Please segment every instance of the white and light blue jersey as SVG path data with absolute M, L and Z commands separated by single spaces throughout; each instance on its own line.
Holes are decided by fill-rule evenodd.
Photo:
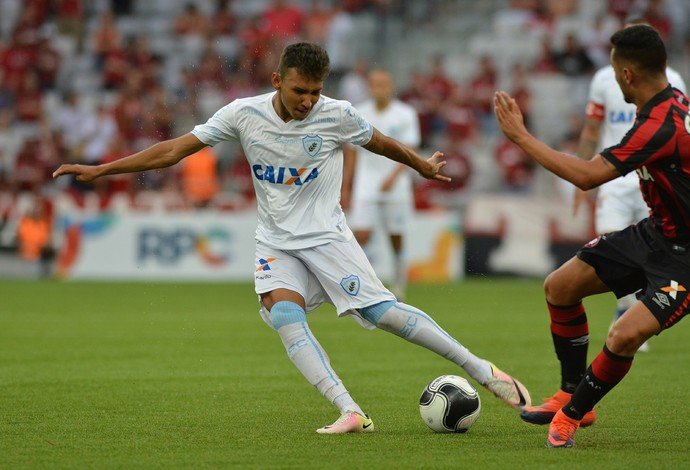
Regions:
M 397 169 L 400 163 L 362 149 L 358 153 L 356 168 L 353 186 L 353 198 L 380 202 L 384 201 L 409 202 L 413 201 L 412 182 L 410 171 L 407 167 L 397 178 L 392 188 L 386 192 L 381 191 L 381 185 L 385 179 Z M 383 134 L 393 138 L 404 144 L 413 148 L 419 147 L 421 138 L 420 133 L 420 126 L 417 114 L 414 108 L 396 99 L 391 102 L 385 110 L 379 111 L 372 99 L 357 106 L 362 116 Z
M 621 88 L 616 81 L 613 67 L 609 65 L 598 70 L 595 74 L 590 85 L 589 100 L 586 113 L 588 117 L 602 120 L 602 124 L 597 152 L 620 143 L 628 131 L 632 128 L 636 114 L 636 105 L 625 102 Z M 637 187 L 639 182 L 636 172 L 631 172 L 624 177 L 615 179 L 604 184 L 613 188 L 618 185 L 632 186 Z M 687 88 L 681 76 L 669 66 L 666 70 L 668 80 L 671 85 L 685 93 Z
M 595 114 L 588 110 L 588 115 L 593 115 L 603 119 L 602 127 L 597 152 L 619 143 L 632 126 L 635 120 L 636 108 L 634 104 L 625 102 L 622 91 L 616 81 L 613 67 L 609 65 L 597 71 L 592 80 L 590 87 L 589 101 L 591 107 L 599 108 Z M 676 71 L 669 67 L 666 71 L 669 83 L 674 87 L 686 93 L 685 83 L 681 77 Z
M 285 122 L 277 115 L 272 103 L 275 92 L 253 97 L 238 99 L 222 108 L 204 124 L 196 126 L 192 132 L 203 144 L 214 145 L 223 140 L 239 140 L 251 168 L 258 209 L 258 221 L 256 239 L 270 246 L 286 250 L 307 248 L 338 240 L 349 240 L 352 236 L 339 202 L 343 168 L 342 144 L 366 145 L 373 135 L 373 127 L 347 102 L 321 96 L 305 119 Z

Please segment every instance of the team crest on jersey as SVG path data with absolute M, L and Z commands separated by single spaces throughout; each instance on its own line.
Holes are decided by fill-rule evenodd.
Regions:
M 307 153 L 310 157 L 314 157 L 318 154 L 322 147 L 323 140 L 320 136 L 316 135 L 308 135 L 302 138 L 303 147 Z
M 358 294 L 360 287 L 360 281 L 357 275 L 349 275 L 341 280 L 340 285 L 344 289 L 346 293 L 352 296 L 356 296 Z

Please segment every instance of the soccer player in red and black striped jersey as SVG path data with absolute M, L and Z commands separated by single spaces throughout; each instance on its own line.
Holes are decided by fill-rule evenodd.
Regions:
M 550 424 L 547 445 L 551 447 L 572 447 L 577 427 L 594 424 L 594 406 L 629 372 L 635 352 L 646 340 L 677 323 L 689 311 L 690 267 L 690 119 L 687 96 L 669 85 L 665 73 L 667 58 L 665 47 L 656 30 L 646 25 L 635 25 L 616 32 L 611 38 L 611 60 L 617 80 L 626 101 L 638 106 L 635 124 L 619 144 L 604 150 L 589 161 L 555 151 L 529 134 L 525 128 L 519 107 L 511 97 L 501 91 L 495 94 L 495 113 L 502 131 L 546 169 L 586 190 L 636 170 L 643 196 L 650 210 L 648 218 L 623 230 L 600 236 L 583 247 L 574 257 L 548 276 L 544 285 L 551 321 L 551 332 L 557 356 L 561 364 L 561 385 L 559 390 L 542 404 L 525 408 L 521 415 L 523 420 L 538 424 Z M 586 362 L 589 333 L 586 314 L 582 302 L 583 297 L 610 291 L 619 297 L 636 292 L 638 301 L 612 326 L 602 350 L 588 368 Z

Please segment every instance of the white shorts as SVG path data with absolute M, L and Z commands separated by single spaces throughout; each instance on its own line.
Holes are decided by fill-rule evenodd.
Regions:
M 353 200 L 352 211 L 347 215 L 348 224 L 352 230 L 372 231 L 379 223 L 387 234 L 401 235 L 405 234 L 412 210 L 412 203 L 405 201 L 380 201 L 357 198 Z
M 602 234 L 621 230 L 640 221 L 649 216 L 649 209 L 644 200 L 638 186 L 627 184 L 621 184 L 616 179 L 600 188 L 597 198 L 595 216 L 595 229 L 598 234 Z
M 307 313 L 325 302 L 333 304 L 339 316 L 350 315 L 361 325 L 371 330 L 375 326 L 363 319 L 356 310 L 390 300 L 396 300 L 394 295 L 381 283 L 360 246 L 354 238 L 344 242 L 334 241 L 318 246 L 296 250 L 282 250 L 270 247 L 257 240 L 256 247 L 255 291 L 258 295 L 280 288 L 284 288 L 297 292 L 305 299 Z M 260 312 L 264 320 L 272 326 L 268 313 L 262 305 Z

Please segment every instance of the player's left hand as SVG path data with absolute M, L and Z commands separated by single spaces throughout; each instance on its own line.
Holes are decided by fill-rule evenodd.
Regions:
M 514 99 L 505 92 L 501 91 L 497 91 L 494 95 L 494 110 L 499 126 L 508 139 L 515 142 L 521 137 L 528 133 L 524 123 L 523 116 L 519 107 Z
M 429 165 L 424 170 L 419 172 L 421 176 L 427 179 L 432 179 L 445 182 L 450 182 L 451 178 L 447 176 L 443 175 L 439 173 L 442 167 L 446 165 L 447 161 L 443 160 L 444 154 L 438 151 L 433 154 L 431 158 L 427 159 L 426 161 Z

